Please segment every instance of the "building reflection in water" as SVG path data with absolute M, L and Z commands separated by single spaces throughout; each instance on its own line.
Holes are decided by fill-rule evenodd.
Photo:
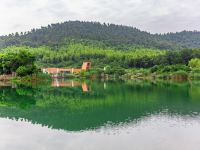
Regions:
M 90 89 L 87 83 L 78 81 L 70 80 L 60 79 L 54 78 L 52 81 L 51 86 L 54 87 L 81 87 L 83 92 L 89 92 L 90 90 Z

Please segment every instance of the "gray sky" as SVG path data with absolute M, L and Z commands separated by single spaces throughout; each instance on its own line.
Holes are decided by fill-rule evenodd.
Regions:
M 102 22 L 119 24 L 128 25 L 144 30 L 154 33 L 173 32 L 185 30 L 200 30 L 200 0 L 0 0 L 0 35 L 7 34 L 12 32 L 21 31 L 27 31 L 33 28 L 38 28 L 41 26 L 45 26 L 51 23 L 61 22 L 71 20 L 99 21 Z

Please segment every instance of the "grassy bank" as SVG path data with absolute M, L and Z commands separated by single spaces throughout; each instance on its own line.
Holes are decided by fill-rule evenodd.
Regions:
M 179 81 L 190 80 L 199 80 L 200 78 L 200 69 L 196 68 L 193 69 L 188 66 L 184 65 L 173 65 L 169 66 L 155 66 L 151 68 L 145 69 L 142 68 L 138 69 L 128 69 L 125 74 L 121 76 L 121 78 L 126 79 L 137 79 L 154 80 L 158 80 L 156 79 L 163 80 L 175 80 Z
M 175 80 L 179 81 L 190 80 L 199 80 L 200 78 L 200 68 L 196 67 L 192 67 L 188 65 L 178 64 L 176 65 L 169 65 L 165 66 L 161 65 L 157 65 L 153 67 L 149 68 L 137 68 L 127 69 L 119 67 L 113 67 L 107 66 L 103 68 L 99 68 L 91 69 L 87 71 L 83 71 L 79 74 L 70 74 L 64 77 L 67 77 L 65 78 L 93 79 L 122 79 L 127 80 L 134 79 L 153 80 Z

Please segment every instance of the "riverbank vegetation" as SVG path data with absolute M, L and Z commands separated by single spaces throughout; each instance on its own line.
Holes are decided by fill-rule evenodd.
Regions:
M 22 54 L 31 56 L 28 61 L 24 61 L 24 63 L 29 62 L 33 68 L 32 72 L 25 69 L 26 64 L 20 64 L 21 66 L 17 68 L 15 67 L 16 72 L 20 75 L 30 74 L 36 71 L 35 68 L 52 67 L 60 67 L 79 68 L 83 61 L 92 61 L 92 69 L 87 72 L 83 71 L 78 75 L 74 75 L 77 77 L 84 77 L 88 78 L 93 77 L 108 77 L 110 76 L 126 78 L 140 78 L 151 79 L 155 78 L 170 79 L 195 79 L 199 78 L 200 74 L 199 68 L 200 49 L 190 49 L 171 51 L 154 49 L 140 48 L 127 51 L 113 50 L 115 49 L 107 48 L 103 49 L 98 47 L 90 46 L 79 43 L 73 43 L 73 42 L 55 49 L 46 46 L 34 48 L 22 46 L 18 47 L 14 46 L 3 49 L 2 52 L 6 54 L 11 54 L 15 53 L 19 54 L 19 59 Z M 33 60 L 35 61 L 34 66 L 33 64 Z M 29 66 L 28 69 L 32 69 Z
M 21 82 L 19 81 L 26 83 L 35 82 L 41 79 L 41 73 L 40 68 L 36 66 L 35 61 L 36 60 L 34 54 L 31 53 L 31 52 L 21 49 L 17 50 L 5 51 L 2 51 L 0 54 L 0 80 L 4 81 L 8 81 Z
M 35 59 L 34 55 L 29 52 L 29 51 L 20 50 L 18 51 L 6 51 L 0 54 L 0 74 L 8 74 L 17 73 L 18 76 L 24 76 L 33 74 L 38 72 L 38 70 L 35 64 L 34 63 Z
M 116 67 L 120 67 L 127 68 L 140 66 L 144 63 L 146 62 L 141 62 L 142 59 L 149 58 L 153 58 L 160 55 L 164 55 L 166 51 L 162 51 L 157 49 L 152 49 L 142 48 L 134 49 L 130 51 L 124 51 L 116 50 L 109 48 L 105 48 L 105 49 L 97 47 L 91 46 L 85 46 L 84 44 L 76 43 L 71 43 L 68 45 L 66 45 L 59 48 L 58 49 L 54 49 L 50 47 L 40 47 L 36 48 L 26 47 L 15 47 L 15 46 L 4 49 L 2 50 L 7 52 L 14 51 L 27 51 L 34 55 L 36 59 L 36 64 L 41 67 L 72 67 L 76 68 L 81 66 L 83 61 L 91 61 L 93 66 L 96 68 L 101 68 L 107 64 Z M 133 64 L 134 62 L 135 60 L 135 64 Z
M 52 67 L 73 68 L 80 68 L 84 61 L 88 61 L 92 62 L 92 68 L 88 71 L 83 71 L 79 74 L 71 75 L 67 75 L 67 77 L 94 78 L 106 78 L 110 77 L 131 78 L 139 78 L 152 79 L 156 78 L 169 79 L 175 78 L 190 79 L 199 79 L 199 69 L 200 49 L 198 40 L 200 36 L 200 32 L 183 32 L 174 34 L 158 35 L 153 35 L 149 33 L 141 31 L 135 28 L 110 24 L 102 24 L 98 23 L 73 21 L 59 24 L 54 24 L 38 29 L 34 29 L 30 32 L 18 34 L 18 33 L 0 37 L 0 74 L 13 74 L 19 77 L 32 76 L 33 78 L 40 72 L 42 68 Z

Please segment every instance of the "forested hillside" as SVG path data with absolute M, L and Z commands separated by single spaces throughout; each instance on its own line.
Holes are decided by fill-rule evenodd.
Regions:
M 155 35 L 162 40 L 165 40 L 169 42 L 173 42 L 178 44 L 182 46 L 182 47 L 189 48 L 200 48 L 200 32 L 195 31 L 191 32 L 193 31 L 182 31 L 184 32 L 171 33 L 160 35 Z
M 44 46 L 35 48 L 27 47 L 15 47 L 17 46 L 8 47 L 2 50 L 2 53 L 14 53 L 18 51 L 27 51 L 35 56 L 37 66 L 42 67 L 74 67 L 76 68 L 81 66 L 83 61 L 91 61 L 94 69 L 100 68 L 102 69 L 106 66 L 110 66 L 113 68 L 122 68 L 126 69 L 131 68 L 149 68 L 158 65 L 164 66 L 178 64 L 183 64 L 187 65 L 189 61 L 193 58 L 200 58 L 200 50 L 196 49 L 190 50 L 192 49 L 185 50 L 167 51 L 155 49 L 140 48 L 132 50 L 127 51 L 123 51 L 119 50 L 117 51 L 113 49 L 104 49 L 96 47 L 90 46 L 86 46 L 82 44 L 69 44 L 71 45 L 66 45 L 57 49 L 53 49 L 49 47 Z
M 198 32 L 189 32 L 185 31 L 180 33 L 171 33 L 162 35 L 154 34 L 155 35 L 141 31 L 135 28 L 125 26 L 110 24 L 102 24 L 95 22 L 87 22 L 71 21 L 69 22 L 54 24 L 38 29 L 33 29 L 31 32 L 10 34 L 11 35 L 0 37 L 0 53 L 14 53 L 18 51 L 23 51 L 30 52 L 36 59 L 36 64 L 39 68 L 46 67 L 80 67 L 83 61 L 91 61 L 93 68 L 98 69 L 98 68 L 102 69 L 106 66 L 116 69 L 123 68 L 123 69 L 136 68 L 148 68 L 156 66 L 164 66 L 180 64 L 187 65 L 192 58 L 200 58 L 200 33 Z M 0 70 L 5 70 L 6 61 L 5 57 L 1 57 Z M 191 48 L 198 48 L 196 49 L 189 49 Z M 172 51 L 166 51 L 168 50 L 174 50 Z
M 126 26 L 110 24 L 101 24 L 97 22 L 88 22 L 72 21 L 67 22 L 48 25 L 47 27 L 43 27 L 40 29 L 33 29 L 29 32 L 12 34 L 5 36 L 0 37 L 0 47 L 5 47 L 13 45 L 24 45 L 34 47 L 43 46 L 41 45 L 52 46 L 59 46 L 71 40 L 91 45 L 91 44 L 100 47 L 111 47 L 115 49 L 125 50 L 130 49 L 137 47 L 155 48 L 162 49 L 178 49 L 181 47 L 174 43 L 169 42 L 147 32 L 141 31 L 135 28 Z
M 152 60 L 157 56 L 164 55 L 166 51 L 163 51 L 155 49 L 149 49 L 143 48 L 127 51 L 122 51 L 118 50 L 118 51 L 111 49 L 103 49 L 96 47 L 91 46 L 87 46 L 80 44 L 69 44 L 71 45 L 66 45 L 57 49 L 56 50 L 49 47 L 45 47 L 45 46 L 35 48 L 27 47 L 18 47 L 14 46 L 5 48 L 2 52 L 5 53 L 13 53 L 19 51 L 25 51 L 29 52 L 35 56 L 36 60 L 37 66 L 42 67 L 74 67 L 76 68 L 81 66 L 84 60 L 85 61 L 91 61 L 94 68 L 102 68 L 108 65 L 119 68 L 120 67 L 126 68 L 135 67 L 145 67 L 152 66 L 152 62 L 148 62 L 150 58 Z M 161 60 L 156 60 L 159 61 Z

